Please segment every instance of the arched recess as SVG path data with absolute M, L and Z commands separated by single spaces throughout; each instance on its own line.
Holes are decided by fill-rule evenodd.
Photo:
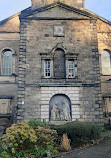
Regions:
M 54 70 L 53 68 L 54 72 L 53 70 L 54 74 L 54 77 L 57 78 L 65 78 L 66 76 L 66 68 L 65 57 L 65 53 L 63 49 L 59 48 L 57 48 L 54 53 L 54 64 L 53 62 Z
M 67 95 L 63 94 L 58 94 L 54 95 L 50 100 L 49 105 L 49 121 L 71 121 L 72 119 L 72 114 L 71 103 L 70 99 Z
M 11 74 L 15 73 L 15 60 L 14 56 L 15 52 L 14 50 L 8 47 L 6 48 L 5 48 L 0 51 L 1 53 L 1 75 L 8 76 L 13 75 Z
M 101 53 L 101 66 L 102 74 L 105 75 L 111 75 L 111 51 L 107 49 L 104 49 Z

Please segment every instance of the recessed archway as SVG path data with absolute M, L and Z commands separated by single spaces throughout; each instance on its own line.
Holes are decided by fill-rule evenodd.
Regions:
M 63 94 L 58 94 L 54 95 L 50 100 L 49 107 L 49 121 L 71 121 L 72 117 L 71 102 L 68 96 L 67 96 Z

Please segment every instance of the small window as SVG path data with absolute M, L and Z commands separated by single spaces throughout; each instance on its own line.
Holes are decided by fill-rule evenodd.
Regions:
M 11 99 L 0 99 L 0 114 L 4 114 L 11 113 L 10 100 Z
M 69 60 L 68 63 L 68 74 L 69 78 L 74 78 L 75 76 L 75 65 L 73 60 Z
M 51 76 L 51 61 L 49 60 L 45 60 L 45 76 L 46 78 L 50 78 Z
M 4 52 L 3 50 L 2 57 L 2 70 L 1 74 L 4 75 L 11 75 L 12 73 L 12 52 L 9 50 L 5 50 Z
M 3 114 L 7 113 L 7 104 L 6 103 L 2 103 L 2 112 Z

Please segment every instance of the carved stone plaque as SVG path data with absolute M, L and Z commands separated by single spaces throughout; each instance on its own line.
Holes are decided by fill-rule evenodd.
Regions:
M 65 30 L 63 25 L 54 25 L 54 36 L 57 37 L 64 37 L 65 35 Z
M 50 110 L 49 115 L 50 121 L 71 121 L 71 103 L 68 97 L 64 95 L 60 94 L 59 95 L 55 95 L 54 98 L 53 96 L 50 102 L 50 107 L 49 112 Z

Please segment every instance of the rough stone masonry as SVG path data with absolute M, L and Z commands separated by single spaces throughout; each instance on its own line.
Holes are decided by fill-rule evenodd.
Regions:
M 13 16 L 0 22 L 0 50 L 1 54 L 0 59 L 1 64 L 0 65 L 0 125 L 6 127 L 10 126 L 12 122 L 19 122 L 23 120 L 38 120 L 50 122 L 58 124 L 70 121 L 74 121 L 76 120 L 94 122 L 103 125 L 104 119 L 106 120 L 110 119 L 111 111 L 110 105 L 111 105 L 111 60 L 111 46 L 110 42 L 111 32 L 111 23 L 103 18 L 84 8 L 85 0 L 32 0 L 32 6 Z M 10 55 L 12 60 L 5 62 L 7 52 Z M 10 67 L 11 72 L 10 74 L 6 73 L 5 76 L 3 73 L 4 67 L 7 73 Z M 10 63 L 9 65 L 5 63 Z

